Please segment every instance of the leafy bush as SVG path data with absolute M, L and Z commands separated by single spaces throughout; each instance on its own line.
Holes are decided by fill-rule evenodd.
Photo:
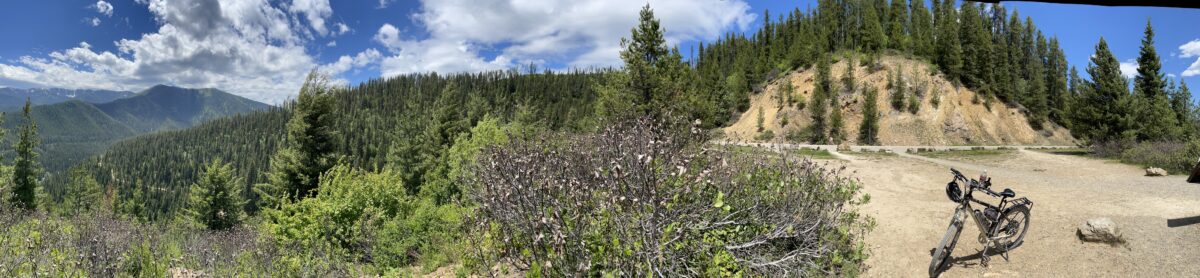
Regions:
M 157 224 L 151 225 L 118 219 L 105 212 L 75 215 L 68 217 L 39 213 L 30 213 L 0 207 L 0 225 L 7 227 L 0 235 L 0 273 L 15 277 L 43 276 L 60 277 L 164 277 L 187 273 L 208 277 L 233 277 L 261 275 L 265 273 L 287 277 L 311 277 L 352 276 L 355 268 L 362 272 L 363 267 L 353 267 L 329 249 L 316 246 L 310 248 L 276 245 L 271 239 L 261 237 L 258 232 L 241 228 L 211 232 L 186 225 Z
M 907 107 L 909 112 L 913 114 L 917 114 L 919 112 L 920 108 L 920 100 L 915 95 L 911 95 L 909 96 L 908 97 L 908 103 Z
M 516 141 L 484 151 L 476 167 L 470 198 L 479 205 L 472 234 L 483 235 L 488 249 L 478 254 L 503 253 L 502 263 L 526 271 L 529 276 L 724 276 L 757 275 L 771 276 L 856 275 L 867 255 L 861 240 L 870 223 L 851 207 L 867 199 L 856 199 L 859 183 L 805 160 L 706 146 L 700 129 L 671 128 L 645 119 L 614 124 L 595 134 L 572 136 L 567 140 L 543 138 Z
M 454 205 L 439 205 L 426 198 L 418 198 L 407 194 L 404 187 L 395 185 L 400 178 L 398 174 L 389 170 L 377 173 L 356 170 L 346 166 L 337 166 L 322 176 L 316 196 L 295 202 L 286 202 L 278 209 L 265 211 L 266 221 L 262 230 L 282 244 L 306 248 L 327 245 L 343 250 L 355 261 L 374 264 L 379 269 L 402 267 L 421 259 L 421 255 L 441 252 L 458 238 L 456 231 L 465 210 Z
M 812 129 L 802 128 L 794 128 L 788 130 L 785 135 L 785 140 L 792 143 L 801 143 L 808 142 L 806 141 L 814 136 L 808 132 Z
M 767 130 L 762 132 L 755 136 L 755 140 L 760 141 L 769 141 L 774 139 L 775 135 L 773 131 L 771 130 Z
M 1168 171 L 1170 173 L 1181 174 L 1190 173 L 1200 157 L 1200 140 L 1195 140 L 1188 142 L 1163 141 L 1155 142 L 1142 142 L 1133 144 L 1119 154 L 1119 158 L 1122 162 L 1147 167 L 1158 167 Z M 1105 154 L 1111 155 L 1111 150 L 1105 150 Z

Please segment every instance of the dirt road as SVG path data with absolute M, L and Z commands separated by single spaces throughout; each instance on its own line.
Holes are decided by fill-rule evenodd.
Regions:
M 952 179 L 947 168 L 955 167 L 969 176 L 977 176 L 981 170 L 987 170 L 997 191 L 1007 187 L 1034 202 L 1030 226 L 1024 245 L 1012 251 L 1008 262 L 999 256 L 992 256 L 990 267 L 980 267 L 978 229 L 968 223 L 952 256 L 956 261 L 942 277 L 1195 277 L 1200 275 L 1200 224 L 1169 228 L 1167 220 L 1200 216 L 1200 184 L 1187 184 L 1184 176 L 1144 177 L 1140 168 L 1103 160 L 1022 150 L 1008 155 L 946 159 L 935 159 L 904 154 L 893 156 L 840 155 L 849 170 L 864 183 L 864 191 L 871 195 L 871 202 L 860 209 L 877 220 L 877 227 L 866 237 L 872 253 L 865 275 L 871 277 L 927 277 L 931 249 L 942 236 L 955 206 L 945 195 L 945 184 Z M 1128 242 L 1125 246 L 1085 243 L 1076 238 L 1076 227 L 1092 217 L 1109 217 L 1122 229 Z

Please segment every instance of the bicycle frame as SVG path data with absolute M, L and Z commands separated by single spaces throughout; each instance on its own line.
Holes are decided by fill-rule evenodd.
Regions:
M 966 187 L 967 189 L 954 215 L 953 221 L 960 224 L 965 220 L 963 214 L 970 215 L 980 232 L 978 241 L 982 244 L 987 244 L 1012 237 L 1014 235 L 1000 236 L 994 236 L 999 232 L 1001 227 L 999 225 L 995 225 L 1004 214 L 1006 208 L 1010 208 L 1017 205 L 1033 206 L 1031 201 L 1024 197 L 1008 200 L 1007 197 L 1001 197 L 999 205 L 994 206 L 985 202 L 978 200 L 972 196 L 978 187 L 986 191 L 986 187 L 979 187 L 977 182 L 957 174 L 955 182 L 961 181 L 967 183 Z M 996 210 L 995 219 L 981 219 L 980 215 L 976 215 L 972 202 L 982 205 L 985 209 L 990 208 Z M 992 223 L 991 228 L 987 223 Z M 990 193 L 994 196 L 998 194 Z

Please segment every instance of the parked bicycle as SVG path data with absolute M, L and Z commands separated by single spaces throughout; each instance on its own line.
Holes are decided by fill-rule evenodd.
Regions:
M 932 259 L 929 270 L 931 277 L 936 277 L 950 264 L 950 255 L 956 244 L 963 227 L 967 215 L 971 216 L 981 232 L 978 241 L 985 246 L 981 256 L 982 265 L 986 266 L 989 260 L 988 251 L 993 250 L 1001 252 L 1001 256 L 1008 262 L 1008 251 L 1023 243 L 1023 238 L 1028 228 L 1030 211 L 1033 203 L 1026 198 L 1015 198 L 1015 192 L 1007 188 L 998 193 L 990 189 L 991 181 L 984 171 L 979 180 L 965 178 L 961 172 L 952 168 L 954 179 L 947 184 L 946 192 L 950 199 L 959 204 L 945 234 L 937 246 L 932 251 Z M 992 205 L 973 198 L 974 191 L 979 191 L 1000 199 L 999 205 Z M 973 208 L 972 202 L 983 206 L 983 211 Z M 967 188 L 964 194 L 962 187 Z

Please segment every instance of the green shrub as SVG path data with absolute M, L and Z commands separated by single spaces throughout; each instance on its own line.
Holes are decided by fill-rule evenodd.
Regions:
M 769 141 L 774 139 L 775 135 L 773 131 L 771 130 L 768 130 L 761 132 L 755 136 L 755 140 L 760 141 Z
M 1133 144 L 1119 154 L 1119 158 L 1121 162 L 1148 167 L 1157 167 L 1166 170 L 1170 173 L 1179 174 L 1185 174 L 1190 173 L 1200 157 L 1200 140 L 1195 140 L 1188 142 L 1174 142 L 1170 141 L 1152 142 L 1142 142 Z
M 909 112 L 913 114 L 917 114 L 919 112 L 920 108 L 920 101 L 915 95 L 911 95 L 909 96 L 908 97 L 908 103 L 907 107 Z
M 287 245 L 294 244 L 304 248 L 326 244 L 345 250 L 353 260 L 373 263 L 379 270 L 406 266 L 421 259 L 426 255 L 437 253 L 456 241 L 459 223 L 465 210 L 452 204 L 438 205 L 429 198 L 418 198 L 407 194 L 402 186 L 396 186 L 396 181 L 400 180 L 398 174 L 389 170 L 377 173 L 355 170 L 345 166 L 337 166 L 322 176 L 317 196 L 292 203 L 286 203 L 276 210 L 267 210 L 263 230 L 280 243 Z M 446 257 L 436 258 L 444 262 Z

